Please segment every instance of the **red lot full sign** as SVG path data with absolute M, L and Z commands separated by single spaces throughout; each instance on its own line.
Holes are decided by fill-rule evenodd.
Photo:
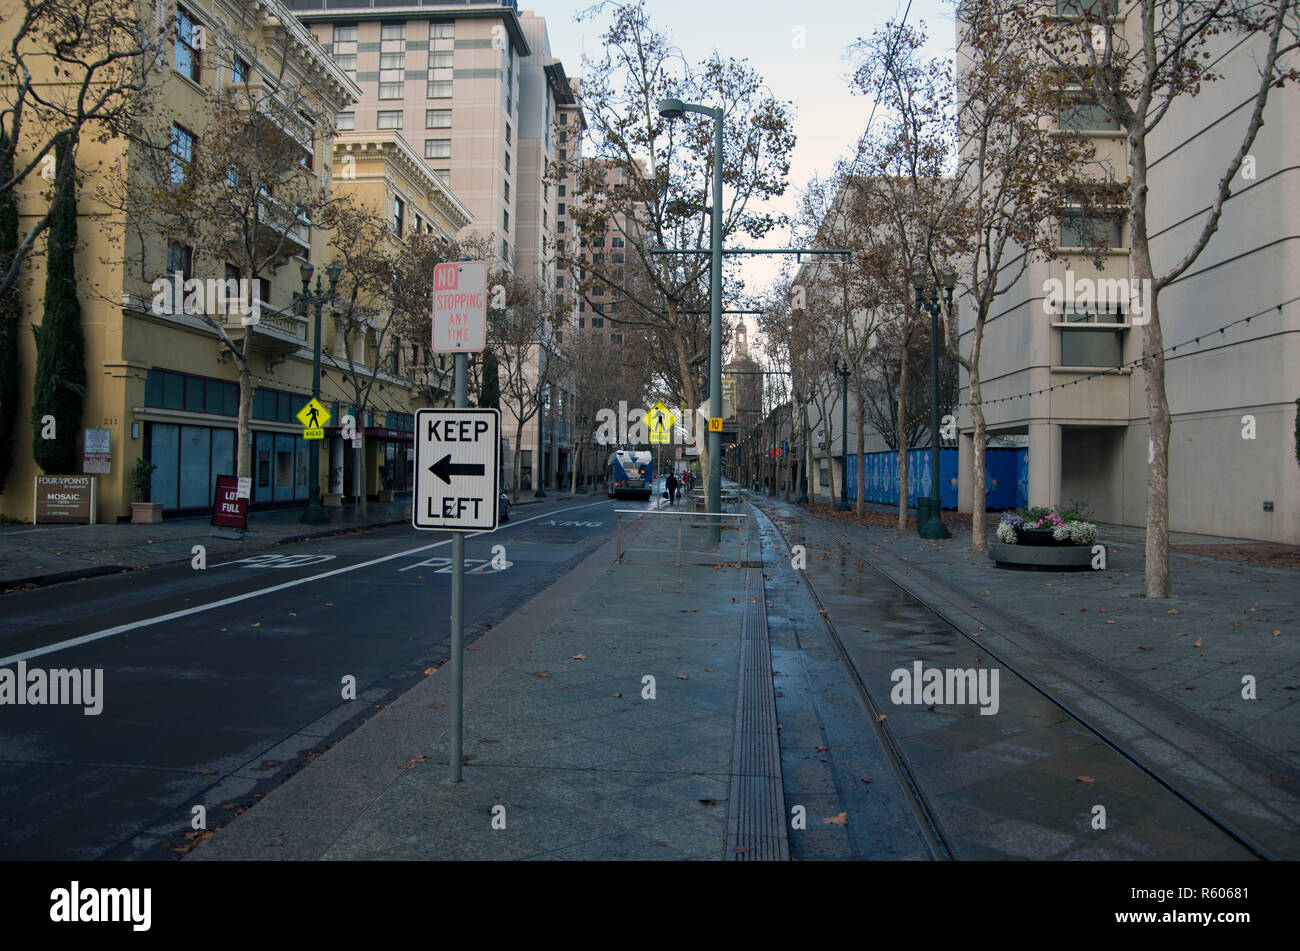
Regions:
M 213 526 L 241 529 L 246 529 L 248 498 L 239 496 L 239 479 L 232 475 L 218 475 L 211 522 Z
M 433 350 L 440 353 L 481 352 L 486 345 L 486 314 L 487 310 L 486 263 L 481 261 L 462 261 L 436 265 L 434 273 L 433 300 L 432 343 Z

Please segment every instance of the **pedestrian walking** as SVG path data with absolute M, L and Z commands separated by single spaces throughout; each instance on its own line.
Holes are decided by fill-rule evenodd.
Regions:
M 670 471 L 667 477 L 666 483 L 666 487 L 668 491 L 670 505 L 676 505 L 676 494 L 678 489 L 679 483 L 675 475 Z

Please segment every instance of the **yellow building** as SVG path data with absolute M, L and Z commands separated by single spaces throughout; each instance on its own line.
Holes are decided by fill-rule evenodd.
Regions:
M 308 497 L 308 446 L 295 415 L 312 391 L 312 309 L 300 298 L 303 265 L 328 265 L 331 236 L 274 186 L 258 197 L 255 242 L 268 264 L 253 277 L 202 243 L 223 222 L 198 220 L 195 246 L 165 235 L 131 211 L 114 185 L 142 181 L 158 170 L 144 151 L 117 138 L 101 143 L 88 128 L 79 145 L 77 281 L 82 312 L 87 380 L 82 427 L 109 430 L 111 471 L 98 476 L 97 521 L 109 522 L 130 517 L 131 471 L 141 457 L 154 464 L 150 497 L 168 515 L 201 514 L 211 509 L 217 474 L 235 474 L 241 374 L 229 343 L 248 351 L 248 466 L 252 507 L 302 505 Z M 156 22 L 176 24 L 162 68 L 157 106 L 144 121 L 171 144 L 165 167 L 178 178 L 207 161 L 241 158 L 241 148 L 212 130 L 225 103 L 253 103 L 278 144 L 295 150 L 295 173 L 324 195 L 341 183 L 391 215 L 400 201 L 414 223 L 452 235 L 470 220 L 463 206 L 402 140 L 381 134 L 333 145 L 334 117 L 362 97 L 356 84 L 284 6 L 274 0 L 210 0 L 179 5 L 159 0 Z M 408 465 L 397 447 L 409 441 L 413 377 L 381 371 L 382 390 L 358 423 L 366 440 L 367 494 L 401 490 Z M 19 407 L 14 442 L 15 464 L 0 498 L 0 514 L 31 519 L 37 467 L 31 457 L 31 398 L 36 355 L 31 332 L 20 327 L 23 406 Z M 24 275 L 21 319 L 26 326 L 42 322 L 43 261 L 30 258 Z M 321 397 L 337 423 L 348 406 L 338 375 L 325 372 Z M 20 228 L 28 228 L 44 198 L 35 175 L 19 193 Z M 343 448 L 334 427 L 321 447 L 321 490 L 345 488 L 330 481 L 331 463 Z M 332 171 L 341 149 L 358 159 L 356 180 L 333 182 Z M 326 318 L 323 346 L 332 346 L 332 322 Z
M 451 369 L 450 358 L 430 353 L 428 338 L 405 340 L 384 329 L 388 316 L 383 301 L 368 301 L 362 316 L 337 307 L 324 334 L 322 400 L 332 405 L 333 426 L 326 429 L 327 441 L 322 453 L 322 472 L 328 473 L 326 504 L 355 496 L 360 488 L 382 499 L 411 489 L 413 482 L 413 410 L 427 405 L 450 405 Z M 434 235 L 450 242 L 473 218 L 442 178 L 434 173 L 398 132 L 341 132 L 333 142 L 333 176 L 336 193 L 349 196 L 387 226 L 389 241 L 404 242 L 416 234 Z M 362 450 L 356 450 L 344 439 L 340 422 L 346 414 L 353 417 L 357 429 L 363 432 Z M 359 452 L 364 454 L 364 481 L 356 479 Z M 356 406 L 363 397 L 367 407 L 359 413 Z

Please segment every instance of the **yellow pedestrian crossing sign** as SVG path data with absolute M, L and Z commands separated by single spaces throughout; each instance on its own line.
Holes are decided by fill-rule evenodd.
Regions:
M 303 438 L 309 440 L 324 438 L 324 427 L 332 417 L 327 409 L 313 396 L 298 412 L 295 417 L 304 425 Z
M 652 406 L 647 413 L 646 418 L 649 431 L 649 443 L 654 444 L 668 444 L 672 442 L 672 431 L 676 420 L 673 414 L 660 400 Z

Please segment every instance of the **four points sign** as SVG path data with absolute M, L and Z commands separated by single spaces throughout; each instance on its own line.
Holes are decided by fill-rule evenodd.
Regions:
M 486 263 L 482 261 L 461 261 L 435 265 L 433 284 L 432 349 L 438 353 L 480 352 L 485 348 L 487 299 L 486 284 Z
M 422 409 L 416 413 L 415 434 L 416 455 L 412 523 L 416 529 L 466 531 L 491 531 L 497 529 L 500 463 L 499 411 L 494 409 Z

